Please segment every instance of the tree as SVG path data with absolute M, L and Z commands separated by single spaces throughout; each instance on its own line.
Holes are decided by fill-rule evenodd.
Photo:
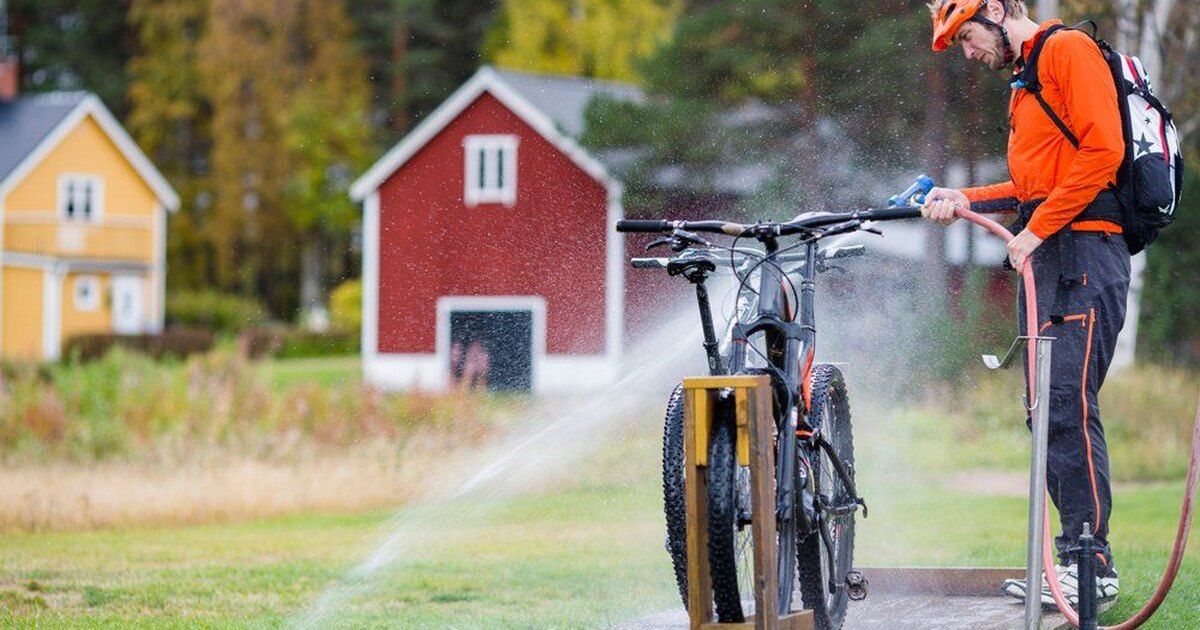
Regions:
M 290 85 L 294 84 L 297 67 L 290 55 L 289 35 L 295 21 L 294 3 L 281 0 L 210 0 L 206 31 L 199 44 L 199 63 L 206 99 L 212 107 L 212 176 L 214 197 L 212 209 L 205 224 L 214 245 L 215 262 L 214 279 L 219 287 L 246 295 L 260 295 L 276 315 L 294 309 L 297 299 L 293 282 L 270 282 L 271 276 L 292 280 L 296 262 L 293 231 L 283 212 L 283 189 L 294 167 L 282 140 Z
M 485 48 L 486 56 L 502 66 L 515 69 L 638 82 L 640 78 L 637 64 L 669 39 L 683 3 L 678 0 L 507 0 L 503 4 L 502 16 L 488 36 Z
M 1159 97 L 1173 108 L 1186 152 L 1197 147 L 1196 129 L 1200 122 L 1200 81 L 1193 71 L 1200 51 L 1200 9 L 1195 4 L 1176 0 L 1077 0 L 1063 3 L 1061 8 L 1067 21 L 1085 18 L 1098 18 L 1101 34 L 1113 34 L 1110 40 L 1122 51 L 1140 57 Z M 1174 304 L 1187 305 L 1189 300 L 1180 292 L 1190 290 L 1168 280 L 1171 276 L 1146 271 L 1155 264 L 1167 270 L 1176 266 L 1177 260 L 1194 258 L 1194 253 L 1187 244 L 1166 237 L 1132 259 L 1130 295 L 1127 304 L 1125 326 L 1119 339 L 1112 367 L 1117 368 L 1131 364 L 1138 351 L 1139 332 L 1143 324 L 1141 315 L 1143 298 L 1155 304 L 1151 317 L 1165 318 L 1162 322 L 1146 324 L 1160 336 L 1169 330 L 1179 331 Z M 1150 354 L 1172 359 L 1177 354 L 1168 350 L 1167 339 L 1157 338 L 1151 341 Z M 1151 299 L 1147 291 L 1161 292 Z M 1165 235 L 1181 228 L 1172 226 Z M 1179 212 L 1187 212 L 1187 204 Z
M 167 256 L 171 266 L 169 280 L 172 290 L 180 288 L 201 289 L 208 283 L 211 270 L 212 246 L 203 227 L 207 203 L 211 201 L 207 179 L 210 111 L 203 96 L 197 61 L 198 42 L 205 27 L 208 0 L 132 0 L 128 18 L 136 35 L 137 49 L 127 65 L 129 114 L 126 121 L 129 131 L 181 195 L 181 210 L 171 221 L 168 233 Z
M 364 0 L 349 4 L 349 13 L 356 27 L 358 44 L 366 56 L 372 89 L 371 117 L 381 145 L 391 145 L 415 121 L 434 109 L 478 68 L 482 43 L 495 18 L 499 0 Z
M 364 64 L 352 44 L 352 26 L 340 3 L 321 0 L 303 2 L 294 38 L 298 41 L 299 74 L 291 92 L 283 122 L 283 142 L 294 168 L 285 189 L 284 209 L 301 244 L 301 267 L 300 300 L 302 308 L 312 310 L 323 304 L 327 262 L 343 260 L 338 256 L 328 257 L 329 249 L 344 246 L 358 213 L 347 195 L 352 175 L 366 165 L 370 134 L 366 118 L 369 93 Z
M 23 89 L 34 91 L 67 90 L 83 89 L 94 92 L 119 116 L 125 113 L 125 79 L 124 68 L 134 47 L 134 35 L 125 17 L 131 0 L 8 0 L 9 29 L 17 44 L 17 52 L 20 57 Z

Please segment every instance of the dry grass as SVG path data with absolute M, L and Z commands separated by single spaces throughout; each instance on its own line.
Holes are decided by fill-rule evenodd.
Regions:
M 116 352 L 93 364 L 53 366 L 43 371 L 13 370 L 0 390 L 0 531 L 82 529 L 141 524 L 171 524 L 254 518 L 304 511 L 358 510 L 395 505 L 465 468 L 451 465 L 498 430 L 505 401 L 462 394 L 438 395 L 420 394 L 386 395 L 366 387 L 336 366 L 323 382 L 305 376 L 287 384 L 272 383 L 258 368 L 230 353 L 217 353 L 176 364 L 159 364 L 142 357 Z
M 1113 480 L 1128 482 L 1175 480 L 1185 476 L 1191 448 L 1191 436 L 1200 390 L 1200 372 L 1142 364 L 1109 374 L 1100 393 L 1100 410 L 1111 459 Z M 932 389 L 921 407 L 901 411 L 899 422 L 923 439 L 917 444 L 935 471 L 987 468 L 1022 471 L 1028 464 L 1028 436 L 1020 401 L 1024 381 L 1019 368 L 1000 374 L 986 374 L 970 380 L 965 377 L 957 388 Z
M 299 512 L 354 511 L 397 506 L 410 498 L 434 490 L 432 486 L 453 477 L 462 457 L 479 446 L 488 433 L 483 424 L 473 423 L 474 430 L 464 425 L 451 434 L 443 430 L 416 432 L 401 443 L 378 440 L 344 449 L 309 449 L 307 454 L 271 459 L 213 454 L 170 465 L 115 460 L 89 464 L 59 462 L 0 468 L 0 531 L 78 530 L 144 524 L 177 524 L 240 520 Z

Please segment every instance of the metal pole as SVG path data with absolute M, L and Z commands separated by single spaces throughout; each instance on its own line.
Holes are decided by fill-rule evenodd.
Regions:
M 1035 371 L 1036 375 L 1036 397 L 1032 404 L 1032 452 L 1030 472 L 1029 507 L 1025 616 L 1025 629 L 1030 630 L 1039 630 L 1041 617 L 1041 598 L 1043 571 L 1041 554 L 1044 541 L 1043 521 L 1045 517 L 1046 473 L 1050 394 L 1051 338 L 1037 337 L 1030 341 L 1036 341 Z
M 1077 580 L 1078 592 L 1078 602 L 1079 630 L 1097 630 L 1098 626 L 1097 616 L 1095 554 L 1094 538 L 1090 523 L 1084 522 L 1076 551 L 1076 564 L 1078 572 Z

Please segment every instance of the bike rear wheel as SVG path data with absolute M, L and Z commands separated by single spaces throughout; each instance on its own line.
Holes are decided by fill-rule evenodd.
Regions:
M 664 422 L 662 472 L 663 506 L 666 525 L 666 549 L 671 559 L 677 586 L 683 605 L 687 607 L 688 591 L 686 545 L 685 466 L 683 417 L 684 407 L 682 385 L 677 385 L 668 401 Z
M 854 513 L 835 515 L 821 509 L 833 505 L 844 505 L 853 500 L 852 494 L 837 472 L 824 448 L 806 447 L 810 449 L 811 477 L 818 496 L 818 518 L 827 535 L 815 531 L 800 542 L 797 557 L 803 606 L 813 611 L 816 630 L 839 630 L 843 625 L 849 600 L 846 579 L 853 566 L 854 527 L 855 519 Z M 809 416 L 809 424 L 820 431 L 852 478 L 854 471 L 854 455 L 851 418 L 845 383 L 840 371 L 829 365 L 818 365 L 813 368 L 811 376 L 812 401 Z

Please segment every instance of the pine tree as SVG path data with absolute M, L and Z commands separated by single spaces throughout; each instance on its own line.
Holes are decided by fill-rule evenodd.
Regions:
M 373 86 L 371 115 L 381 147 L 393 144 L 412 124 L 441 104 L 449 94 L 478 69 L 483 38 L 494 22 L 498 0 L 363 0 L 351 4 L 349 12 L 355 23 L 359 45 L 368 58 L 368 71 Z
M 131 0 L 8 0 L 9 33 L 17 43 L 17 51 L 21 60 L 22 88 L 29 91 L 72 90 L 82 89 L 96 93 L 119 118 L 125 114 L 125 79 L 124 68 L 134 48 L 135 36 L 126 18 Z

